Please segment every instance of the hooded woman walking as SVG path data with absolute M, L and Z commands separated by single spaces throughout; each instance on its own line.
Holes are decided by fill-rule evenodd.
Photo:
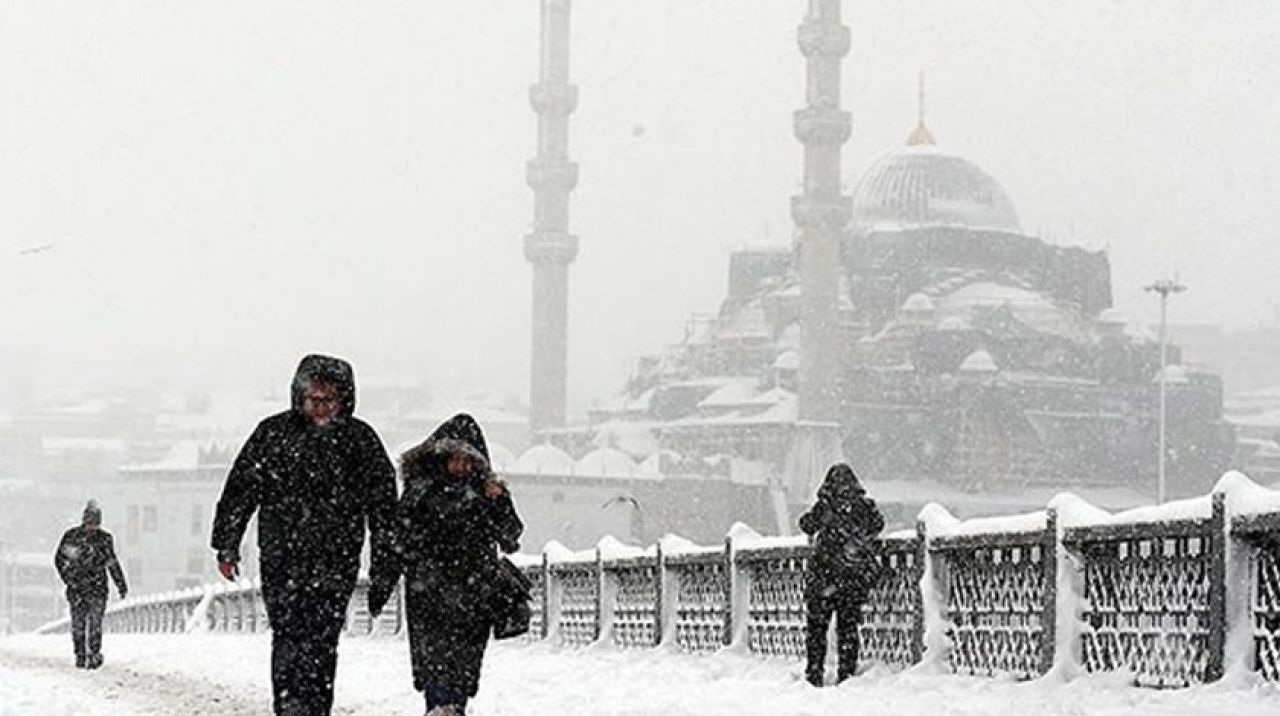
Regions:
M 462 716 L 468 699 L 477 694 L 482 660 L 494 619 L 491 605 L 498 582 L 498 550 L 516 552 L 523 527 L 507 487 L 491 472 L 487 446 L 480 427 L 470 415 L 459 413 L 440 426 L 421 444 L 402 455 L 403 490 L 398 507 L 398 541 L 406 587 L 406 605 L 414 686 L 424 694 L 428 716 Z M 395 584 L 384 581 L 374 585 L 376 603 L 382 603 Z

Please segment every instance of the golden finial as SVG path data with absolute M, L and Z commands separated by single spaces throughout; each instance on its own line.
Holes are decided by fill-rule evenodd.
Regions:
M 925 125 L 925 85 L 924 72 L 920 71 L 918 78 L 918 125 L 912 132 L 908 138 L 907 142 L 908 146 L 925 145 L 935 145 L 936 143 L 933 137 Z

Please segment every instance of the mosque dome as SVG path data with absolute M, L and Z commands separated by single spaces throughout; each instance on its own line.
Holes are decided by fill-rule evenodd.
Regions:
M 1021 233 L 1021 227 L 1014 205 L 1002 187 L 988 174 L 969 160 L 939 149 L 923 124 L 912 133 L 907 145 L 890 151 L 878 158 L 862 176 L 853 192 L 853 226 L 861 231 L 890 231 L 931 227 L 960 227 Z

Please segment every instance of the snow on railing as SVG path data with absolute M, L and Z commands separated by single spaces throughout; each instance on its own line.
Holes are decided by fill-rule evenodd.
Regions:
M 1211 495 L 1111 515 L 1068 493 L 1055 497 L 1045 510 L 1024 515 L 960 521 L 935 504 L 922 509 L 915 529 L 885 534 L 877 544 L 883 576 L 865 603 L 860 631 L 863 660 L 901 668 L 915 666 L 961 674 L 1033 678 L 1052 672 L 1067 679 L 1085 671 L 1126 673 L 1135 684 L 1164 687 L 1257 675 L 1280 682 L 1280 492 L 1260 488 L 1238 473 L 1227 473 Z M 763 537 L 737 524 L 721 546 L 699 546 L 672 535 L 647 548 L 629 547 L 610 537 L 591 549 L 574 552 L 553 541 L 538 555 L 514 555 L 513 560 L 533 581 L 532 625 L 525 638 L 572 646 L 601 645 L 624 649 L 657 647 L 701 654 L 727 648 L 760 656 L 803 659 L 805 634 L 804 573 L 810 548 L 804 537 Z M 248 581 L 132 598 L 110 606 L 104 626 L 116 632 L 260 632 L 270 628 L 258 585 Z M 398 592 L 381 616 L 372 620 L 364 607 L 368 581 L 361 579 L 348 611 L 348 635 L 405 634 L 403 596 Z M 42 627 L 41 632 L 67 631 L 66 619 Z

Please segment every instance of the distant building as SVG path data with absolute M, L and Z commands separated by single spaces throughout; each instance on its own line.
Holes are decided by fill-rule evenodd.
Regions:
M 139 594 L 162 591 L 208 583 L 218 577 L 209 541 L 214 510 L 234 454 L 233 448 L 213 443 L 183 441 L 176 445 L 159 461 L 121 466 L 109 488 L 100 491 L 98 499 L 103 508 L 104 526 L 115 535 L 117 553 L 133 590 Z M 245 576 L 256 576 L 256 526 L 247 531 L 243 550 Z
M 54 568 L 52 548 L 49 552 L 16 552 L 7 550 L 6 545 L 0 544 L 0 634 L 30 631 L 65 614 L 66 606 L 63 586 Z

